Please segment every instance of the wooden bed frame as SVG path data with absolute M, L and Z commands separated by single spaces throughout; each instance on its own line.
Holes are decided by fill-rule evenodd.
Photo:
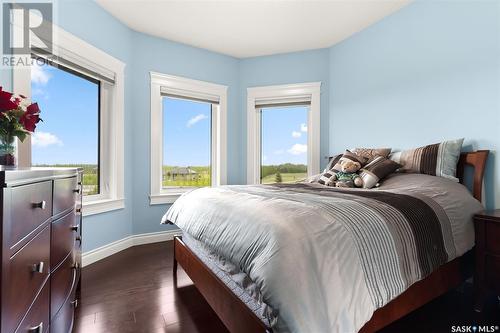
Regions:
M 177 265 L 180 264 L 198 289 L 231 333 L 262 333 L 271 331 L 184 243 L 180 237 L 174 237 L 174 283 L 177 287 Z M 381 329 L 434 299 L 457 287 L 472 275 L 472 250 L 462 256 L 453 260 L 442 266 L 424 279 L 414 284 L 399 296 L 384 306 L 375 311 L 371 319 L 363 327 L 360 332 L 365 333 L 374 332 Z M 472 193 L 477 200 L 481 201 L 484 171 L 489 150 L 480 150 L 475 152 L 461 153 L 457 169 L 457 174 L 462 184 L 464 180 L 464 170 L 467 165 L 473 168 L 473 176 Z

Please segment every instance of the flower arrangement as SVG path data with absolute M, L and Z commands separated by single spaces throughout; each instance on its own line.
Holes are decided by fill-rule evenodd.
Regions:
M 42 120 L 39 116 L 40 110 L 37 103 L 29 103 L 26 97 L 22 95 L 15 95 L 9 92 L 5 91 L 0 86 L 0 164 L 11 165 L 15 165 L 14 156 L 14 143 L 16 136 L 22 143 L 27 136 L 34 132 L 38 122 Z

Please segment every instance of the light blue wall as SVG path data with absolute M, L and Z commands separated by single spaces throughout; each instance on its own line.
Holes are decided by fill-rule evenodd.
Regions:
M 83 221 L 83 252 L 88 251 L 128 236 L 132 234 L 132 225 L 133 179 L 132 160 L 133 156 L 131 132 L 133 134 L 132 119 L 133 110 L 132 105 L 133 96 L 131 82 L 131 45 L 132 32 L 125 26 L 105 11 L 93 1 L 58 1 L 55 7 L 56 23 L 65 30 L 73 34 L 122 61 L 126 63 L 125 72 L 125 183 L 125 209 L 115 211 L 102 214 L 85 217 Z
M 246 180 L 246 136 L 247 88 L 250 87 L 271 85 L 301 83 L 306 82 L 321 82 L 321 144 L 320 151 L 322 157 L 327 155 L 329 151 L 328 133 L 329 115 L 329 49 L 319 49 L 315 50 L 242 59 L 240 62 L 240 92 L 241 90 L 239 109 L 241 129 L 241 147 L 239 159 L 241 162 L 241 170 L 240 179 L 243 184 Z M 321 165 L 324 166 L 328 161 L 322 158 Z
M 494 151 L 487 166 L 486 188 L 488 208 L 500 207 L 500 181 L 497 152 L 500 147 L 500 8 L 499 2 L 466 1 L 462 2 L 438 1 L 418 1 L 330 49 L 330 153 L 339 152 L 347 147 L 356 146 L 391 146 L 397 149 L 415 147 L 444 140 L 465 137 L 466 149 L 490 149 Z
M 230 184 L 238 183 L 240 179 L 239 171 L 240 167 L 238 158 L 241 138 L 239 134 L 240 126 L 238 112 L 238 100 L 239 96 L 238 81 L 238 60 L 231 57 L 134 32 L 132 41 L 133 47 L 132 57 L 133 61 L 132 81 L 131 83 L 134 97 L 132 101 L 133 115 L 133 148 L 134 154 L 132 168 L 134 173 L 133 226 L 133 232 L 137 234 L 165 230 L 173 227 L 158 224 L 168 205 L 149 206 L 150 179 L 150 81 L 149 72 L 153 71 L 221 84 L 228 86 L 228 146 L 227 150 L 228 158 L 228 180 Z
M 495 2 L 416 2 L 335 46 L 331 48 L 239 60 L 231 57 L 149 36 L 128 29 L 92 1 L 58 1 L 56 8 L 57 23 L 65 29 L 126 63 L 125 93 L 125 209 L 84 218 L 84 252 L 130 235 L 165 230 L 172 227 L 159 225 L 159 220 L 168 205 L 149 206 L 150 129 L 149 72 L 154 71 L 228 85 L 228 183 L 233 184 L 244 183 L 246 178 L 246 88 L 256 86 L 321 81 L 321 157 L 355 145 L 392 146 L 397 150 L 464 136 L 468 149 L 487 148 L 497 151 L 500 146 L 500 6 Z M 500 207 L 500 178 L 495 158 L 490 158 L 487 179 L 487 197 L 489 207 Z M 1 70 L 0 84 L 10 90 L 11 73 Z
M 67 31 L 92 44 L 124 62 L 127 63 L 126 76 L 130 78 L 131 31 L 92 1 L 57 1 L 54 6 L 54 22 Z M 131 235 L 132 231 L 132 169 L 125 166 L 125 186 L 126 208 L 122 210 L 86 217 L 83 222 L 83 251 L 88 251 Z M 132 133 L 131 109 L 131 91 L 130 80 L 125 81 L 125 133 Z M 3 69 L 0 73 L 0 85 L 7 90 L 11 90 L 11 71 Z M 132 149 L 132 140 L 131 136 L 125 136 L 125 165 L 131 165 Z

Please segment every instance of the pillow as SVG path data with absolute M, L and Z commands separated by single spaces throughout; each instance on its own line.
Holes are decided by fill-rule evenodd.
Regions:
M 389 154 L 390 154 L 392 149 L 390 148 L 355 148 L 351 150 L 351 151 L 357 155 L 368 158 L 368 159 L 372 159 L 377 156 L 382 156 L 388 158 Z
M 337 162 L 330 168 L 330 171 L 338 172 L 342 171 L 341 162 L 346 159 L 356 162 L 358 162 L 361 166 L 362 167 L 367 163 L 368 159 L 368 158 L 357 155 L 348 150 L 346 150 L 344 154 L 339 157 Z
M 434 144 L 392 154 L 390 159 L 402 165 L 400 171 L 426 174 L 446 178 L 458 182 L 456 175 L 456 170 L 464 138 L 455 140 L 442 142 L 443 143 Z
M 325 173 L 330 170 L 331 170 L 333 166 L 337 164 L 342 156 L 342 154 L 338 154 L 340 155 L 337 155 L 329 157 L 329 162 L 326 167 L 323 171 L 323 173 Z
M 333 185 L 334 181 L 333 177 L 335 173 L 331 171 L 328 171 L 322 174 L 321 175 L 317 182 L 322 185 L 331 186 Z
M 381 156 L 377 156 L 363 168 L 360 170 L 359 174 L 363 181 L 363 187 L 368 189 L 372 188 L 378 184 L 380 180 L 381 180 L 401 167 L 401 165 L 385 157 Z

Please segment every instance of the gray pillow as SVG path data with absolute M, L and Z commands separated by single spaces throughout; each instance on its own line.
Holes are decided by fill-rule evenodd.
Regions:
M 456 170 L 464 138 L 461 139 L 446 141 L 439 143 L 400 152 L 394 153 L 390 156 L 390 159 L 402 165 L 400 169 L 401 172 L 406 172 L 419 173 L 442 177 L 458 182 L 456 175 Z

